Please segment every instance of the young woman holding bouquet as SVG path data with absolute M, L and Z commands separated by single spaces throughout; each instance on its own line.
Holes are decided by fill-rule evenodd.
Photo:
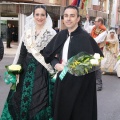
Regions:
M 26 20 L 25 31 L 18 49 L 17 54 L 14 60 L 14 64 L 16 63 L 21 65 L 22 67 L 22 71 L 19 76 L 19 82 L 16 87 L 16 90 L 10 90 L 9 94 L 2 113 L 1 120 L 48 120 L 51 116 L 50 112 L 49 100 L 50 102 L 49 95 L 49 73 L 52 73 L 53 71 L 52 67 L 48 64 L 46 64 L 40 52 L 50 41 L 56 33 L 52 28 L 52 21 L 45 7 L 43 6 L 36 6 L 33 11 L 33 15 L 32 13 Z
M 106 43 L 103 50 L 104 58 L 101 63 L 101 68 L 103 72 L 104 75 L 106 73 L 104 72 L 112 73 L 116 72 L 114 70 L 115 65 L 117 61 L 117 56 L 119 52 L 119 41 L 117 37 L 117 33 L 116 35 L 115 30 L 111 29 L 112 30 L 108 31 L 108 36 L 107 34 L 106 42 L 104 43 Z
M 60 31 L 52 40 L 43 51 L 43 54 L 47 63 L 51 63 L 52 65 L 58 72 L 55 84 L 54 95 L 53 103 L 54 115 L 53 119 L 56 120 L 97 120 L 97 110 L 96 89 L 96 81 L 95 70 L 81 76 L 77 76 L 74 74 L 70 74 L 68 71 L 66 74 L 61 81 L 60 74 L 65 70 L 62 70 L 66 68 L 65 63 L 66 65 L 70 58 L 82 52 L 86 52 L 89 54 L 94 55 L 94 53 L 98 53 L 102 56 L 103 56 L 102 52 L 93 38 L 79 26 L 78 25 L 79 19 L 80 21 L 79 11 L 77 7 L 73 6 L 67 6 L 64 10 L 63 18 L 65 26 L 68 28 L 65 30 Z

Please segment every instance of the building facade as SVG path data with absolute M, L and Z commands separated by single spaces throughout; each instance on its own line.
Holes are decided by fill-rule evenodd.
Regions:
M 26 16 L 30 15 L 35 5 L 40 4 L 46 5 L 47 9 L 49 13 L 52 18 L 54 25 L 54 27 L 59 27 L 60 29 L 60 30 L 65 28 L 62 19 L 61 15 L 62 17 L 63 10 L 65 6 L 70 5 L 76 2 L 78 0 L 1 0 L 0 3 L 0 38 L 2 35 L 3 39 L 6 35 L 5 30 L 7 26 L 7 23 L 15 24 L 15 27 L 18 28 L 18 39 L 20 40 L 24 30 L 24 25 L 26 21 L 25 20 Z M 108 16 L 111 12 L 111 21 L 110 26 L 114 27 L 115 26 L 120 24 L 120 0 L 113 0 L 114 5 L 113 6 L 112 13 L 110 10 L 109 12 L 110 6 L 110 0 L 79 0 L 81 1 L 79 5 L 80 15 L 82 16 L 83 24 L 86 19 L 86 15 L 89 14 L 91 22 L 92 21 L 94 21 L 95 17 L 100 16 L 104 18 L 106 27 L 108 24 Z
M 15 26 L 16 30 L 17 28 L 18 41 L 19 41 L 22 35 L 24 30 L 24 26 L 26 21 L 25 20 L 26 17 L 31 14 L 33 10 L 35 5 L 41 4 L 46 5 L 48 13 L 49 13 L 52 18 L 54 25 L 53 25 L 54 27 L 58 26 L 58 21 L 60 18 L 61 11 L 60 8 L 61 4 L 63 7 L 65 4 L 65 2 L 59 3 L 62 1 L 60 0 L 43 0 L 45 1 L 37 0 L 7 0 L 7 2 L 5 1 L 1 1 L 0 4 L 0 37 L 2 37 L 4 41 L 5 39 L 6 41 L 7 32 L 6 34 L 7 24 L 10 23 Z

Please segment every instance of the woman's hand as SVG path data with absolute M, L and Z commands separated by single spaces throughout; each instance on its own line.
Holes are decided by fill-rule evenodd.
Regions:
M 62 71 L 64 69 L 64 65 L 59 63 L 57 63 L 54 68 L 58 71 Z

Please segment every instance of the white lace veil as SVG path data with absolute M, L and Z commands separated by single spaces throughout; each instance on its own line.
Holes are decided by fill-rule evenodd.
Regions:
M 31 28 L 34 29 L 35 28 L 35 24 L 33 14 L 33 12 L 30 16 L 26 17 L 25 24 L 24 32 L 25 34 L 25 31 L 26 31 Z M 20 53 L 21 46 L 23 41 L 24 41 L 24 36 L 26 35 L 24 34 L 23 34 L 20 40 L 20 42 L 16 53 L 15 57 L 13 61 L 13 64 L 17 64 L 17 63 Z M 45 28 L 49 29 L 50 28 L 51 30 L 53 25 L 52 20 L 48 13 L 47 12 L 47 16 L 46 21 L 44 25 L 44 29 L 47 29 Z
M 114 38 L 117 42 L 118 40 L 118 38 L 116 33 L 114 29 L 112 29 L 108 31 L 107 38 L 110 39 L 111 39 L 110 35 L 112 31 L 114 34 Z

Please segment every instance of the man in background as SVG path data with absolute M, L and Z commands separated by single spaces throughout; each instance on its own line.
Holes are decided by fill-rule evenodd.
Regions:
M 98 45 L 101 50 L 103 50 L 103 48 L 105 44 L 105 39 L 107 35 L 107 30 L 105 26 L 104 25 L 104 21 L 102 17 L 96 17 L 95 21 L 94 22 L 95 25 L 91 26 L 89 24 L 89 17 L 88 14 L 86 18 L 87 18 L 86 24 L 85 22 L 84 28 L 89 34 L 90 32 L 90 35 L 94 38 Z M 97 91 L 101 91 L 102 89 L 102 74 L 101 69 L 100 69 L 96 71 L 96 87 Z
M 11 25 L 12 24 L 8 23 L 7 32 L 7 46 L 5 47 L 10 48 L 11 48 L 11 45 L 10 44 L 12 40 L 12 30 Z

